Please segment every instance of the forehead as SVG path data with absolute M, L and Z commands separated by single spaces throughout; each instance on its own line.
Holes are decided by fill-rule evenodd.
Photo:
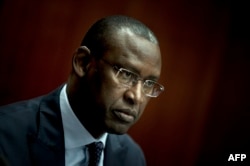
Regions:
M 112 34 L 107 40 L 108 45 L 109 47 L 104 56 L 109 59 L 113 62 L 122 65 L 127 68 L 135 71 L 141 75 L 146 77 L 150 75 L 151 76 L 159 78 L 161 70 L 161 55 L 159 47 L 157 44 L 153 43 L 146 39 L 131 32 L 128 28 L 124 28 L 117 31 Z

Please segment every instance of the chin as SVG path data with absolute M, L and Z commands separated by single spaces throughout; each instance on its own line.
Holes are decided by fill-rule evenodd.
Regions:
M 127 132 L 123 132 L 111 131 L 112 130 L 108 131 L 109 134 L 122 135 L 126 133 Z
M 118 125 L 113 125 L 108 127 L 107 125 L 107 130 L 106 131 L 111 134 L 115 134 L 120 135 L 127 133 L 129 129 L 130 128 L 126 125 L 116 124 Z

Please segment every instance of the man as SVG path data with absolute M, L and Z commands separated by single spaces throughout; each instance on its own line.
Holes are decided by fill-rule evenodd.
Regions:
M 37 98 L 8 105 L 0 108 L 0 155 L 12 166 L 46 165 L 47 166 L 70 166 L 87 165 L 92 162 L 93 157 L 98 166 L 121 166 L 137 166 L 146 165 L 143 153 L 140 148 L 126 133 L 131 126 L 139 119 L 143 112 L 146 105 L 151 97 L 157 97 L 165 88 L 156 82 L 160 76 L 161 68 L 161 56 L 159 46 L 156 38 L 152 32 L 143 24 L 137 20 L 124 16 L 109 16 L 98 21 L 92 26 L 85 36 L 80 46 L 73 55 L 72 64 L 72 71 L 66 84 L 46 96 L 42 96 Z M 92 154 L 92 142 L 98 142 L 97 146 L 98 150 L 95 154 L 100 152 L 97 157 Z

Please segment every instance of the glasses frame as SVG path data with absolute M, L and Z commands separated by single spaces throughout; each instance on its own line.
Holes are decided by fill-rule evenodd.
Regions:
M 132 80 L 132 84 L 134 85 L 129 85 L 125 83 L 121 83 L 127 86 L 129 88 L 135 85 L 140 81 L 142 81 L 143 85 L 142 90 L 143 92 L 146 96 L 155 98 L 159 96 L 164 90 L 164 86 L 153 80 L 146 79 L 146 80 L 142 78 L 137 74 L 125 68 L 119 67 L 110 63 L 104 59 L 102 58 L 100 59 L 111 67 L 117 72 L 115 74 L 116 78 L 117 78 L 120 72 L 125 71 L 128 73 L 131 73 L 134 77 L 135 75 L 135 79 Z M 157 95 L 155 95 L 147 94 L 144 89 L 145 84 L 147 81 L 151 81 L 152 82 L 159 87 L 159 90 Z

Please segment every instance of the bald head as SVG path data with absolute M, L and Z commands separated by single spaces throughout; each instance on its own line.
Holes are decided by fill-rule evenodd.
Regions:
M 141 22 L 133 18 L 127 16 L 119 15 L 113 15 L 115 16 L 111 16 L 103 18 L 99 20 L 94 24 L 92 26 L 86 34 L 83 40 L 82 41 L 81 46 L 87 46 L 90 50 L 93 55 L 98 57 L 99 56 L 109 48 L 110 41 L 113 35 L 117 32 L 125 29 L 155 44 L 158 44 L 158 41 L 156 37 L 152 31 L 145 25 Z

